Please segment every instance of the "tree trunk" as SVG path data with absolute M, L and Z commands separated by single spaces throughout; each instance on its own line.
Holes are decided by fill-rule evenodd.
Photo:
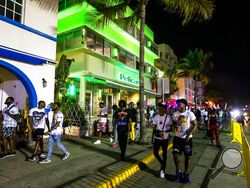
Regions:
M 145 21 L 146 11 L 146 7 L 148 0 L 142 0 L 141 10 L 141 14 L 140 33 L 140 53 L 139 57 L 140 61 L 139 66 L 139 84 L 140 82 L 139 91 L 140 109 L 140 135 L 139 142 L 143 142 L 144 140 L 146 128 L 145 124 L 144 101 L 144 31 Z
M 197 89 L 198 90 L 197 86 L 197 82 L 198 80 L 197 76 L 195 76 L 195 80 L 194 91 L 194 96 L 195 102 L 194 100 L 195 106 L 195 112 L 197 112 L 197 91 L 198 93 Z

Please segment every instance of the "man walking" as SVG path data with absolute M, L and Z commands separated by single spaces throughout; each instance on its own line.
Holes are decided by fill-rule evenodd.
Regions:
M 98 138 L 99 139 L 95 141 L 94 144 L 101 144 L 101 138 L 102 134 L 107 133 L 109 137 L 110 143 L 114 142 L 113 141 L 113 139 L 109 132 L 108 119 L 108 108 L 105 106 L 103 101 L 102 100 L 99 104 L 100 109 L 99 118 L 97 125 Z
M 121 153 L 120 156 L 121 161 L 124 161 L 125 159 L 126 147 L 127 147 L 128 129 L 129 121 L 131 121 L 130 118 L 129 110 L 127 109 L 126 108 L 126 101 L 124 100 L 120 100 L 118 105 L 119 107 L 116 111 L 115 116 L 117 124 L 118 140 Z
M 45 125 L 49 128 L 47 129 L 50 130 L 49 125 L 49 121 L 46 113 L 45 112 L 45 105 L 46 105 L 44 101 L 39 101 L 38 103 L 38 107 L 32 108 L 29 112 L 29 124 L 31 125 L 32 131 L 32 136 L 34 141 L 36 141 L 34 151 L 32 155 L 27 159 L 30 161 L 36 161 L 38 158 L 38 156 L 43 157 L 45 157 L 44 152 L 44 148 L 43 137 L 44 133 Z M 40 146 L 40 155 L 38 154 L 38 150 Z
M 2 130 L 3 134 L 2 136 L 3 148 L 3 152 L 4 153 L 0 154 L 0 159 L 3 159 L 7 157 L 13 156 L 17 155 L 16 154 L 14 143 L 14 138 L 15 127 L 17 126 L 17 122 L 20 117 L 18 107 L 13 104 L 14 100 L 14 98 L 12 97 L 8 97 L 5 102 L 5 103 L 7 106 L 3 109 L 2 116 L 0 117 L 2 120 Z M 8 151 L 8 146 L 9 144 L 10 151 Z
M 54 141 L 55 141 L 58 148 L 62 150 L 63 154 L 63 156 L 62 160 L 66 160 L 69 156 L 70 154 L 63 144 L 61 142 L 62 127 L 64 118 L 63 114 L 60 110 L 60 106 L 61 106 L 59 102 L 55 102 L 53 107 L 52 109 L 54 113 L 53 116 L 52 124 L 51 125 L 51 129 L 49 133 L 49 144 L 47 158 L 39 162 L 39 163 L 43 164 L 52 162 L 51 161 L 51 156 L 53 151 Z
M 173 142 L 173 155 L 176 168 L 176 172 L 175 181 L 181 181 L 182 177 L 184 183 L 190 183 L 189 174 L 192 152 L 192 135 L 193 131 L 197 128 L 197 123 L 196 118 L 193 112 L 192 112 L 188 110 L 187 111 L 188 103 L 185 99 L 178 99 L 176 102 L 178 106 L 178 111 L 177 111 L 173 114 L 173 118 L 175 129 L 175 136 Z M 185 170 L 183 174 L 181 170 L 180 169 L 180 162 L 179 158 L 182 152 L 184 152 L 185 160 Z
M 159 110 L 159 114 L 155 116 L 153 120 L 154 130 L 154 144 L 153 142 L 154 150 L 154 155 L 161 165 L 160 174 L 161 179 L 165 178 L 165 173 L 167 157 L 167 151 L 169 139 L 169 132 L 171 131 L 171 127 L 172 121 L 170 115 L 167 115 L 166 112 L 166 106 L 162 104 L 159 104 L 158 106 Z M 159 154 L 160 146 L 162 149 L 162 159 Z

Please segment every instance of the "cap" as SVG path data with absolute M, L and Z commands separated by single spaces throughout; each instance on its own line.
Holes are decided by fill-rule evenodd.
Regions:
M 165 105 L 167 104 L 159 103 L 158 104 L 159 109 L 161 107 L 165 109 L 166 109 L 167 106 Z
M 188 106 L 188 104 L 187 100 L 183 98 L 184 99 L 180 99 L 176 100 L 176 101 L 177 104 L 182 103 L 186 105 L 184 106 Z

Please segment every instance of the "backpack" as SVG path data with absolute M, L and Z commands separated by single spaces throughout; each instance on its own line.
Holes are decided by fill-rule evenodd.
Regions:
M 23 113 L 22 115 L 22 110 L 16 106 L 14 105 L 13 105 L 7 110 L 10 111 L 13 107 L 17 107 L 18 109 L 18 116 L 15 117 L 17 118 L 12 118 L 18 123 L 22 123 L 22 117 Z

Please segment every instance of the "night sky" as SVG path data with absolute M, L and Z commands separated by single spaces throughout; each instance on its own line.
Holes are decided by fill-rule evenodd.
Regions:
M 205 51 L 210 51 L 214 53 L 213 61 L 215 66 L 210 76 L 210 83 L 219 85 L 232 101 L 236 98 L 238 103 L 242 104 L 246 103 L 250 103 L 250 72 L 248 67 L 250 52 L 250 17 L 247 8 L 247 1 L 241 0 L 237 1 L 216 0 L 216 9 L 212 19 L 206 22 L 196 22 L 192 21 L 184 27 L 181 23 L 182 19 L 177 15 L 168 13 L 163 11 L 163 7 L 158 0 L 150 0 L 147 9 L 146 24 L 154 31 L 156 44 L 165 43 L 170 45 L 179 59 L 185 56 L 189 49 L 200 48 Z

